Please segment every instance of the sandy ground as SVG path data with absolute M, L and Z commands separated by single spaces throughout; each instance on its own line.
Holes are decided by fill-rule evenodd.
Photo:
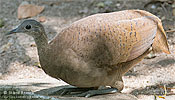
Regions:
M 46 30 L 46 32 L 50 40 L 63 28 L 73 22 L 79 19 L 92 14 L 104 12 L 109 12 L 122 10 L 127 9 L 143 9 L 151 12 L 161 18 L 166 31 L 167 30 L 175 29 L 175 16 L 172 15 L 173 10 L 171 1 L 157 2 L 151 2 L 147 0 L 143 1 L 134 1 L 136 0 L 128 1 L 119 1 L 111 0 L 107 1 L 93 0 L 51 0 L 53 1 L 45 0 L 0 0 L 0 19 L 4 22 L 4 26 L 0 28 L 0 88 L 5 85 L 9 85 L 21 87 L 26 88 L 34 92 L 39 91 L 43 89 L 65 85 L 68 85 L 60 80 L 53 79 L 44 73 L 41 68 L 38 67 L 38 59 L 37 50 L 35 46 L 33 46 L 34 42 L 33 38 L 24 34 L 18 34 L 7 36 L 4 34 L 13 28 L 15 28 L 22 20 L 17 20 L 17 9 L 22 1 L 27 1 L 32 4 L 40 5 L 45 7 L 45 10 L 39 15 L 32 19 L 37 19 L 41 16 L 45 16 L 46 20 L 43 24 Z M 141 63 L 138 64 L 130 71 L 123 77 L 125 87 L 122 93 L 127 93 L 131 94 L 135 96 L 140 100 L 156 100 L 154 95 L 156 94 L 157 100 L 175 100 L 175 89 L 167 89 L 167 96 L 164 95 L 165 99 L 157 97 L 165 93 L 164 89 L 160 87 L 166 86 L 168 88 L 175 88 L 175 58 L 174 54 L 167 55 L 165 54 L 157 54 L 155 58 L 148 59 L 144 59 Z M 174 52 L 173 50 L 175 42 L 175 33 L 171 32 L 167 34 L 168 36 L 168 41 L 170 45 L 170 51 Z

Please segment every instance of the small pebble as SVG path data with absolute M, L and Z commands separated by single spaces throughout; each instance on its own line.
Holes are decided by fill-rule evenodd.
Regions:
M 114 2 L 106 0 L 104 3 L 105 5 L 109 6 Z
M 154 5 L 152 5 L 151 8 L 154 9 L 157 7 Z
M 88 13 L 88 8 L 84 8 L 84 9 L 79 11 L 80 14 L 84 14 Z
M 122 4 L 118 3 L 117 2 L 116 7 L 120 7 L 121 5 Z
M 105 4 L 103 2 L 99 2 L 97 5 L 97 7 L 102 8 L 104 8 Z
M 156 57 L 156 55 L 151 52 L 151 53 L 146 56 L 145 59 L 151 59 Z
M 161 16 L 161 20 L 165 20 L 166 18 L 164 15 L 162 18 Z

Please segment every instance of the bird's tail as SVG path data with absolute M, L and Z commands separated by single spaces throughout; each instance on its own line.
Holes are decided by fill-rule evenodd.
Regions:
M 165 53 L 170 54 L 169 48 L 167 40 L 165 31 L 164 30 L 160 19 L 156 16 L 148 12 L 141 10 L 137 10 L 134 12 L 140 13 L 140 15 L 145 16 L 148 18 L 149 18 L 155 22 L 157 23 L 157 31 L 154 41 L 152 45 L 153 52 L 156 53 L 160 53 L 164 52 Z
M 162 22 L 158 22 L 157 24 L 158 26 L 156 35 L 153 43 L 152 48 L 154 53 L 160 53 L 164 52 L 165 53 L 170 54 L 169 48 L 166 36 L 165 32 L 161 23 Z

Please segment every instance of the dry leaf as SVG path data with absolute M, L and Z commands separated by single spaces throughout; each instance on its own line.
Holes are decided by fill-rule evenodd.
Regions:
M 173 30 L 168 30 L 165 32 L 175 32 L 175 29 L 171 29 Z
M 172 5 L 173 10 L 172 11 L 173 16 L 175 16 L 175 1 Z
M 166 99 L 164 98 L 166 97 L 161 96 L 157 96 L 160 98 Z
M 20 19 L 27 18 L 35 16 L 40 13 L 44 10 L 44 7 L 42 6 L 38 6 L 30 4 L 22 4 L 24 5 L 20 5 L 18 8 L 18 19 Z
M 46 21 L 46 17 L 45 16 L 41 16 L 38 18 L 39 22 L 45 22 Z
M 175 9 L 174 7 L 172 11 L 173 15 L 174 17 L 175 15 Z

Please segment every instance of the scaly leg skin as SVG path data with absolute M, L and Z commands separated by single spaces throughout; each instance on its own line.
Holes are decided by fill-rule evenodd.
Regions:
M 67 96 L 75 95 L 75 94 L 87 92 L 88 91 L 93 89 L 95 88 L 81 88 L 73 87 L 69 87 L 67 88 L 63 88 L 48 95 L 54 95 Z
M 96 95 L 100 95 L 114 93 L 118 92 L 119 91 L 115 88 L 100 89 L 88 88 L 82 88 L 71 87 L 67 88 L 63 88 L 49 95 L 58 95 L 63 96 L 78 97 L 91 97 Z
M 86 98 L 91 97 L 97 95 L 109 94 L 118 92 L 118 89 L 114 88 L 106 88 L 108 89 L 104 89 L 90 90 L 88 91 L 80 94 L 72 95 L 74 97 L 88 97 Z

